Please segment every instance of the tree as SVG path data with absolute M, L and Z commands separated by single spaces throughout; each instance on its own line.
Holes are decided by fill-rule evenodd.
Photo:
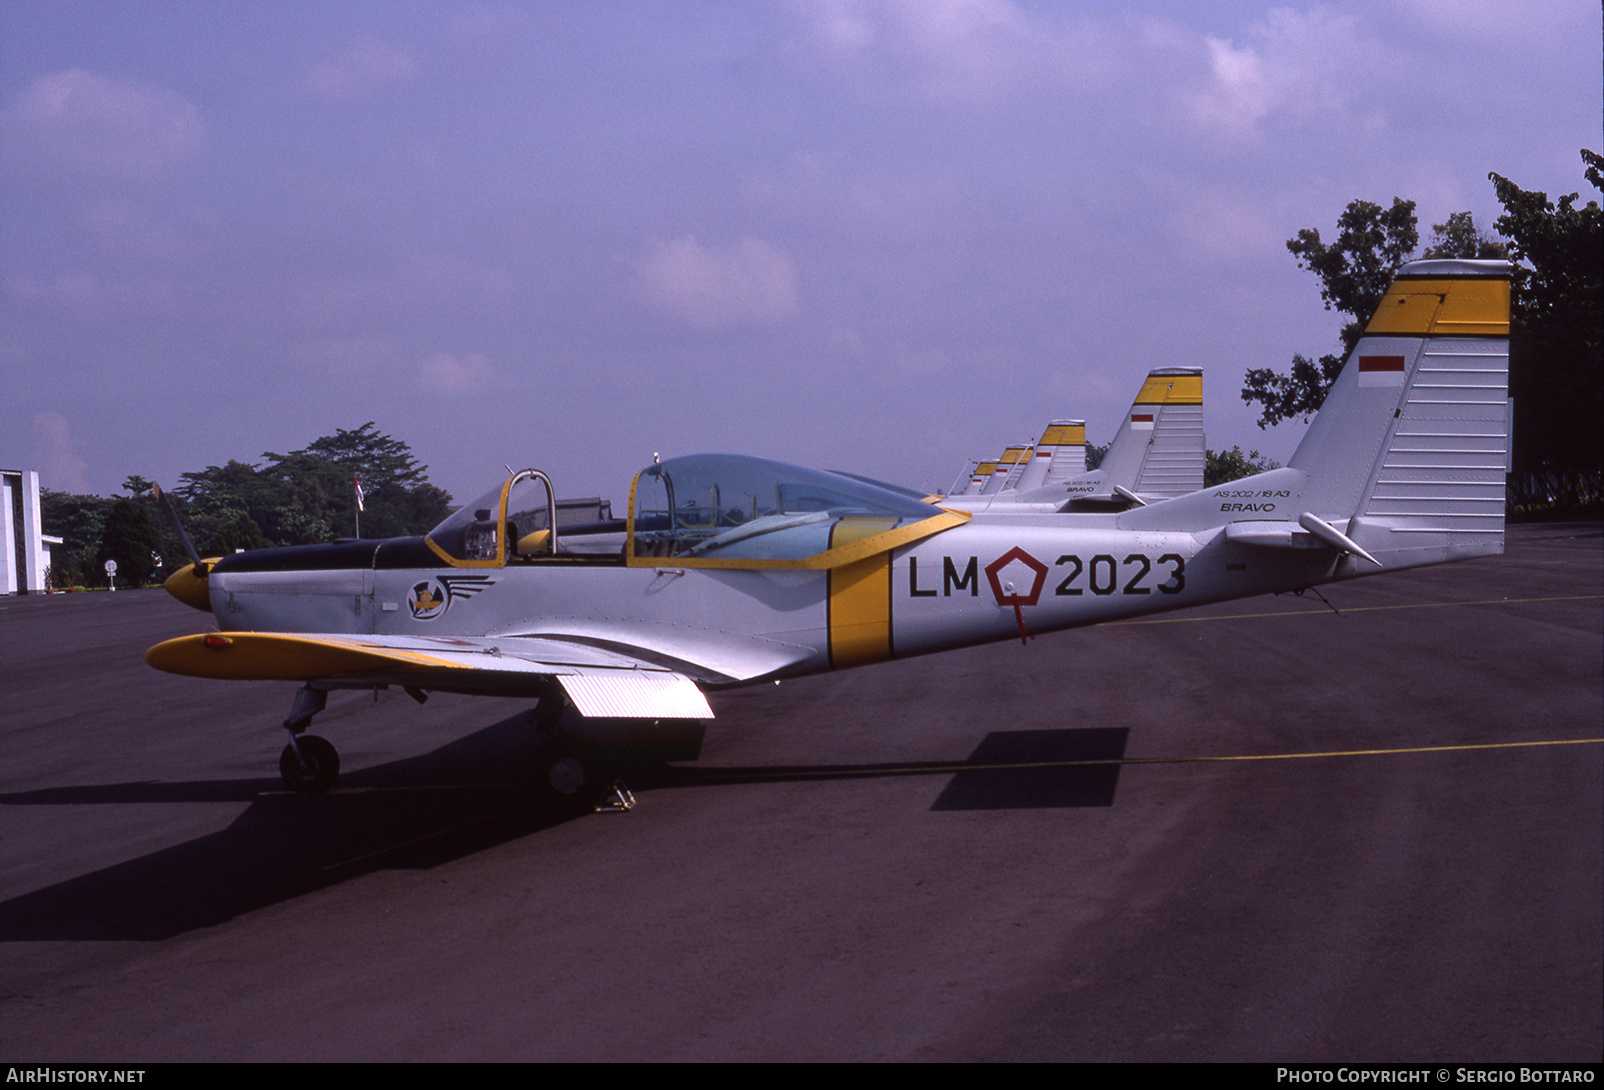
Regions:
M 102 535 L 112 502 L 99 496 L 70 494 L 46 489 L 41 493 L 41 519 L 45 533 L 62 538 L 62 547 L 51 550 L 53 585 L 57 587 L 86 584 L 95 572 Z
M 1507 257 L 1507 246 L 1502 242 L 1489 238 L 1476 227 L 1471 212 L 1451 213 L 1446 224 L 1433 225 L 1432 242 L 1421 255 L 1422 259 L 1503 259 Z
M 215 555 L 243 547 L 301 543 L 301 539 L 280 539 L 261 530 L 264 523 L 275 524 L 272 515 L 284 500 L 277 485 L 262 478 L 254 465 L 230 459 L 224 466 L 212 465 L 203 470 L 182 474 L 175 499 L 190 537 L 205 555 Z M 241 518 L 249 519 L 260 539 L 255 545 L 237 539 L 232 530 Z
M 1284 375 L 1267 368 L 1249 369 L 1242 395 L 1244 402 L 1263 404 L 1259 427 L 1264 428 L 1297 417 L 1306 417 L 1317 411 L 1343 363 L 1381 300 L 1394 275 L 1419 242 L 1414 202 L 1395 197 L 1389 210 L 1363 200 L 1353 200 L 1339 218 L 1337 241 L 1326 246 L 1317 229 L 1302 229 L 1286 246 L 1301 266 L 1315 273 L 1321 280 L 1321 296 L 1327 308 L 1350 316 L 1342 331 L 1343 354 L 1324 355 L 1317 362 L 1296 354 L 1289 372 Z
M 211 537 L 205 555 L 226 555 L 235 551 L 262 548 L 266 546 L 267 542 L 258 525 L 247 513 L 239 512 L 235 518 Z
M 355 531 L 354 480 L 360 477 L 366 496 L 361 528 L 365 537 L 385 537 L 421 533 L 441 521 L 449 511 L 450 496 L 427 481 L 426 466 L 418 464 L 406 443 L 377 431 L 371 421 L 354 430 L 341 430 L 290 453 L 265 452 L 263 466 L 234 461 L 183 475 L 179 492 L 192 538 L 209 552 L 236 548 L 325 542 Z
M 440 522 L 450 510 L 450 496 L 427 481 L 427 467 L 418 463 L 406 443 L 379 432 L 371 420 L 354 431 L 338 429 L 335 435 L 319 438 L 302 450 L 283 455 L 267 452 L 263 476 L 279 479 L 299 490 L 302 512 L 341 530 L 356 525 L 355 482 L 360 479 L 365 495 L 362 526 L 365 537 L 387 537 L 421 532 Z
M 1204 486 L 1209 487 L 1280 468 L 1280 463 L 1265 459 L 1257 449 L 1244 454 L 1237 445 L 1228 451 L 1205 450 L 1205 463 Z
M 1513 279 L 1510 392 L 1514 401 L 1513 480 L 1517 503 L 1549 505 L 1572 511 L 1597 507 L 1604 492 L 1604 437 L 1599 426 L 1604 403 L 1604 215 L 1597 200 L 1576 208 L 1577 192 L 1551 203 L 1544 192 L 1525 191 L 1497 173 L 1489 175 L 1505 212 L 1496 225 L 1508 239 L 1516 263 Z M 1604 192 L 1604 156 L 1583 149 L 1584 176 L 1596 188 Z
M 102 565 L 109 559 L 117 563 L 117 578 L 132 586 L 144 586 L 157 566 L 163 547 L 162 535 L 148 509 L 128 500 L 119 499 L 113 503 L 107 516 L 102 534 L 99 558 Z

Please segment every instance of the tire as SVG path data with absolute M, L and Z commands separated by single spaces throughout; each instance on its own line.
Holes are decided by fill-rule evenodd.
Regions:
M 339 759 L 335 747 L 325 739 L 312 735 L 301 735 L 294 745 L 286 745 L 281 755 L 280 770 L 284 783 L 300 795 L 321 794 L 334 784 L 339 772 Z M 296 750 L 298 745 L 300 753 L 298 758 Z
M 593 808 L 600 794 L 605 778 L 598 747 L 588 739 L 574 735 L 560 735 L 541 748 L 537 756 L 535 775 L 536 792 L 547 805 L 564 812 L 581 813 Z

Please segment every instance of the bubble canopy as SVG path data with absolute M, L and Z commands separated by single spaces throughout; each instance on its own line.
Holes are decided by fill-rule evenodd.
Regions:
M 682 457 L 644 468 L 636 477 L 631 491 L 628 562 L 651 564 L 670 558 L 676 566 L 829 568 L 924 537 L 966 519 L 866 480 L 750 456 L 713 454 Z
M 968 520 L 969 514 L 932 507 L 910 492 L 866 479 L 747 456 L 714 454 L 683 457 L 647 467 L 633 479 L 627 522 L 581 526 L 576 533 L 554 532 L 556 503 L 549 479 L 538 470 L 525 469 L 451 515 L 423 538 L 431 552 L 454 567 L 490 567 L 565 562 L 609 563 L 648 567 L 761 568 L 830 569 L 907 544 Z

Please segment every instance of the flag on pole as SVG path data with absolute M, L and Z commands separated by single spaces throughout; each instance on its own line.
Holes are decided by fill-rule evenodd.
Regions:
M 364 491 L 357 476 L 353 476 L 354 490 L 356 506 L 359 512 L 365 510 L 364 503 Z

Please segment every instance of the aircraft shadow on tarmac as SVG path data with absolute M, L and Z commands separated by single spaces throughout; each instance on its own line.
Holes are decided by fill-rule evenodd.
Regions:
M 348 773 L 334 793 L 309 799 L 289 794 L 276 778 L 64 787 L 0 795 L 5 805 L 83 806 L 96 804 L 237 802 L 251 804 L 227 829 L 0 903 L 0 941 L 153 941 L 165 939 L 376 871 L 431 868 L 557 825 L 572 818 L 536 805 L 527 783 L 507 778 L 508 767 L 532 766 L 535 742 L 525 714 L 519 714 L 420 756 Z M 757 783 L 919 776 L 949 776 L 932 810 L 1110 807 L 1128 732 L 1121 728 L 991 732 L 965 761 L 814 766 L 727 767 L 657 766 L 628 772 L 628 785 L 635 791 Z

